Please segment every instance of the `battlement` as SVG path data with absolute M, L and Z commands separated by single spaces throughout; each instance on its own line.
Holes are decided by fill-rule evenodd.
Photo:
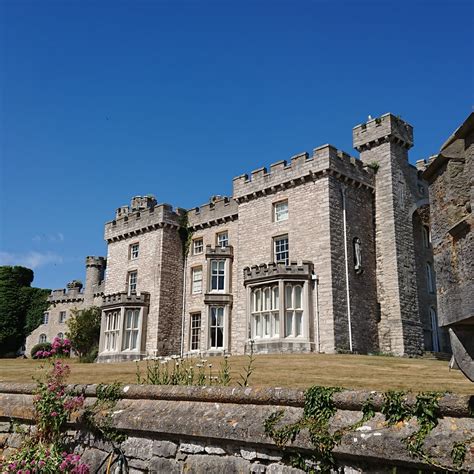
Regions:
M 193 227 L 200 226 L 206 224 L 211 225 L 236 219 L 238 215 L 238 203 L 234 200 L 226 196 L 213 196 L 208 203 L 190 210 L 188 212 L 188 226 Z
M 134 212 L 140 211 L 151 208 L 157 205 L 157 201 L 155 197 L 151 195 L 144 196 L 136 196 L 132 197 L 130 206 L 127 205 L 117 208 L 116 213 L 116 219 L 127 215 Z
M 222 247 L 218 246 L 217 247 L 213 247 L 210 245 L 206 245 L 205 257 L 208 258 L 224 257 L 225 258 L 233 258 L 233 247 L 231 246 Z
M 373 170 L 369 169 L 362 161 L 328 144 L 327 144 L 314 149 L 311 157 L 305 152 L 293 156 L 288 164 L 284 159 L 271 164 L 269 172 L 265 167 L 254 170 L 250 177 L 246 174 L 233 178 L 233 198 L 238 200 L 244 197 L 249 197 L 258 193 L 268 193 L 294 186 L 310 180 L 315 180 L 331 171 L 373 188 Z
M 144 198 L 138 197 L 132 198 L 132 206 L 124 206 L 118 209 L 116 214 L 121 216 L 105 224 L 105 232 L 104 239 L 108 242 L 116 241 L 166 226 L 180 227 L 181 216 L 187 211 L 181 209 L 173 210 L 172 206 L 168 204 L 153 205 L 152 207 L 140 207 L 137 210 L 137 203 L 133 200 L 142 199 L 147 199 L 147 203 L 157 202 L 154 198 L 148 197 Z
M 73 280 L 67 284 L 67 289 L 58 289 L 52 290 L 48 298 L 48 302 L 52 303 L 69 302 L 76 302 L 83 301 L 84 297 L 82 290 L 83 286 L 81 282 L 77 280 Z
M 389 142 L 397 143 L 407 149 L 413 147 L 413 127 L 406 122 L 390 113 L 387 113 L 378 118 L 370 119 L 367 123 L 360 124 L 353 128 L 353 147 L 360 152 L 370 149 L 382 143 Z
M 86 267 L 97 267 L 101 268 L 106 266 L 106 259 L 105 257 L 97 256 L 87 256 L 86 259 Z
M 258 283 L 264 281 L 283 278 L 288 279 L 311 279 L 313 272 L 313 263 L 308 261 L 303 261 L 299 266 L 297 262 L 292 261 L 288 266 L 283 263 L 273 263 L 256 265 L 244 268 L 244 284 Z
M 133 294 L 129 294 L 125 292 L 120 292 L 112 294 L 103 295 L 102 300 L 102 309 L 105 309 L 109 307 L 120 306 L 144 306 L 149 304 L 150 296 L 149 292 L 142 292 Z

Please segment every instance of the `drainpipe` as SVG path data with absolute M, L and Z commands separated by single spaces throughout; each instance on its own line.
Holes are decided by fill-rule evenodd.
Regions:
M 182 307 L 182 318 L 181 325 L 182 323 L 181 333 L 180 356 L 183 357 L 184 353 L 184 333 L 185 323 L 186 307 L 185 309 L 186 301 L 186 294 L 187 290 L 186 286 L 187 282 L 187 256 L 185 256 L 184 261 L 183 280 L 183 284 Z
M 315 282 L 316 304 L 316 323 L 317 345 L 317 352 L 320 353 L 321 351 L 320 328 L 320 315 L 319 294 L 319 278 L 317 274 L 314 274 L 312 277 Z
M 341 188 L 342 197 L 343 219 L 344 243 L 345 272 L 346 284 L 346 291 L 347 313 L 348 324 L 349 340 L 349 349 L 351 353 L 353 350 L 352 338 L 351 317 L 350 297 L 349 278 L 349 271 L 347 234 L 346 206 L 345 188 Z

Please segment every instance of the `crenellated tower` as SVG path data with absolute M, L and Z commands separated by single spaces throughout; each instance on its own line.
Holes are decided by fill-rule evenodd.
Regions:
M 353 128 L 353 147 L 360 152 L 360 159 L 367 165 L 376 169 L 375 182 L 375 232 L 377 271 L 377 289 L 380 308 L 379 336 L 380 350 L 400 355 L 409 354 L 420 354 L 423 350 L 423 331 L 419 316 L 416 275 L 416 265 L 411 211 L 417 200 L 415 193 L 409 183 L 416 179 L 416 170 L 408 161 L 408 151 L 413 145 L 413 127 L 393 114 L 386 114 Z
M 86 307 L 94 305 L 94 294 L 98 291 L 100 283 L 104 280 L 104 274 L 106 266 L 106 260 L 104 257 L 88 256 L 86 258 L 86 281 L 84 295 L 85 303 Z

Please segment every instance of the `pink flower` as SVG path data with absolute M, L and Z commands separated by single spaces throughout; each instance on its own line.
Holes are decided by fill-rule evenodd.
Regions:
M 51 417 L 55 417 L 59 414 L 55 411 L 54 411 L 53 412 L 52 411 L 50 415 Z
M 43 460 L 39 460 L 38 462 L 38 466 L 41 467 L 42 467 L 46 464 L 45 463 Z

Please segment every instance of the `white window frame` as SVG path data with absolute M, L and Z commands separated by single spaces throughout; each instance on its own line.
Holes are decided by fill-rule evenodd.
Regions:
M 209 269 L 210 267 L 209 276 L 209 284 L 210 292 L 225 292 L 226 284 L 225 280 L 226 278 L 226 263 L 224 259 L 211 259 L 209 262 Z
M 65 311 L 60 311 L 59 316 L 59 323 L 64 323 L 66 321 L 67 317 L 67 312 Z
M 190 313 L 190 342 L 189 347 L 190 351 L 198 351 L 200 348 L 200 342 L 201 330 L 202 324 L 201 313 Z
M 49 320 L 49 312 L 44 312 L 43 315 L 43 324 L 48 324 Z
M 202 293 L 203 271 L 202 266 L 198 266 L 200 267 L 193 267 L 191 270 L 191 293 L 194 294 L 200 294 Z
M 46 343 L 47 341 L 47 335 L 43 333 L 41 335 L 40 333 L 39 340 L 38 338 L 39 343 Z
M 285 265 L 289 265 L 289 238 L 288 233 L 284 235 L 278 236 L 273 238 L 273 242 L 274 260 L 277 263 L 285 263 Z M 280 242 L 284 242 L 286 239 L 286 249 L 282 250 Z M 286 253 L 286 258 L 281 258 L 285 256 Z
M 122 339 L 122 351 L 138 351 L 140 348 L 140 337 L 141 317 L 141 313 L 139 308 L 126 308 L 124 312 L 123 336 Z
M 289 212 L 288 199 L 286 199 L 274 203 L 273 208 L 274 222 L 280 222 L 288 220 L 289 216 Z
M 130 260 L 134 260 L 138 259 L 139 255 L 139 242 L 134 242 L 136 243 L 132 243 L 129 248 L 129 258 Z
M 224 231 L 217 234 L 217 246 L 221 248 L 225 248 L 229 246 L 229 236 L 228 231 Z
M 127 283 L 127 287 L 128 295 L 135 294 L 136 294 L 137 290 L 138 273 L 135 269 L 135 271 L 132 271 L 128 272 Z
M 105 311 L 104 348 L 104 352 L 119 352 L 120 343 L 119 339 L 120 333 L 120 327 L 121 309 L 114 309 L 116 310 Z
M 286 338 L 299 338 L 304 337 L 304 294 L 303 285 L 297 284 L 285 283 L 284 306 L 285 310 L 284 315 L 284 333 Z
M 204 251 L 204 245 L 203 238 L 197 238 L 193 240 L 193 255 L 199 255 L 203 253 Z
M 257 340 L 263 339 L 280 338 L 280 304 L 279 285 L 276 283 L 269 285 L 256 287 L 252 288 L 251 295 L 251 327 L 252 339 Z
M 209 350 L 223 350 L 225 346 L 225 306 L 209 306 Z M 219 328 L 222 332 L 222 345 L 218 345 L 218 340 Z M 213 314 L 215 311 L 215 324 L 213 324 Z M 213 345 L 213 335 L 216 342 Z

